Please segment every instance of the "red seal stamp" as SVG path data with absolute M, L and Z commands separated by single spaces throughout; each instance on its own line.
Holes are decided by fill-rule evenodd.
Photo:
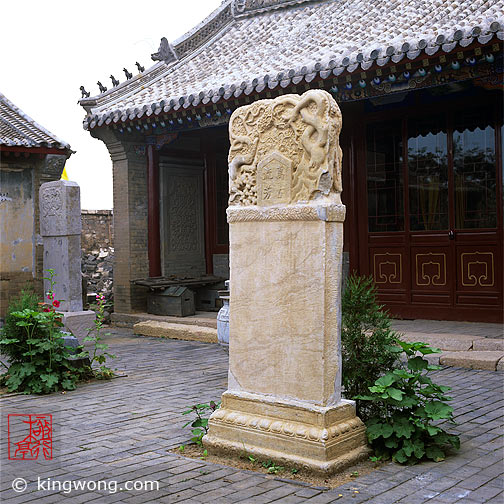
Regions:
M 46 460 L 52 460 L 53 456 L 52 437 L 52 415 L 48 414 L 8 414 L 8 460 L 37 460 L 42 457 Z

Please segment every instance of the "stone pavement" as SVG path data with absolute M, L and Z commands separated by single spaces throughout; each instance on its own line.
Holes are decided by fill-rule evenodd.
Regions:
M 504 503 L 503 484 L 503 372 L 470 370 L 452 367 L 436 372 L 436 382 L 452 386 L 456 419 L 462 442 L 461 450 L 441 463 L 430 462 L 408 467 L 390 463 L 371 473 L 333 490 L 303 486 L 296 482 L 282 481 L 261 474 L 221 466 L 167 452 L 187 440 L 189 431 L 181 428 L 187 418 L 180 415 L 186 406 L 218 398 L 226 388 L 227 372 L 227 355 L 218 345 L 196 342 L 134 337 L 130 329 L 114 329 L 108 339 L 112 352 L 118 355 L 112 366 L 127 376 L 107 382 L 96 382 L 80 386 L 76 391 L 39 397 L 18 395 L 2 397 L 1 502 L 7 504 L 30 503 L 44 504 L 65 502 L 74 503 L 223 503 L 323 503 L 416 504 L 431 503 L 500 504 Z M 8 461 L 6 453 L 5 415 L 12 413 L 42 413 L 54 415 L 55 459 L 51 462 Z M 28 485 L 23 493 L 15 493 L 11 488 L 14 478 L 24 478 Z M 145 483 L 154 481 L 160 483 L 157 490 L 145 489 Z M 138 488 L 119 491 L 119 487 L 133 484 Z M 71 489 L 68 485 L 77 483 L 84 485 L 82 489 Z

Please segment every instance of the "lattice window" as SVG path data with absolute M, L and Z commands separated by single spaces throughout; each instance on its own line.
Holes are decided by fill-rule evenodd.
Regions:
M 368 228 L 370 232 L 404 231 L 404 206 L 403 199 L 402 148 L 401 125 L 396 121 L 369 125 L 367 131 L 367 183 L 368 205 Z
M 492 118 L 479 109 L 473 113 L 463 112 L 455 115 L 454 120 L 453 142 L 454 162 L 455 202 L 455 221 L 457 229 L 482 228 L 493 228 L 497 227 L 495 133 Z
M 410 226 L 410 230 L 440 230 L 449 228 L 448 197 L 447 135 L 444 118 L 429 118 L 427 119 L 409 119 L 408 124 L 408 171 Z

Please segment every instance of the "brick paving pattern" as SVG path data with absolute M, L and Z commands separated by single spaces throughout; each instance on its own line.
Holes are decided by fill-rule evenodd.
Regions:
M 56 427 L 56 459 L 37 464 L 36 468 L 23 461 L 6 463 L 5 425 L 2 426 L 2 454 L 1 501 L 6 504 L 29 503 L 166 503 L 297 503 L 324 504 L 328 503 L 411 504 L 435 503 L 504 504 L 503 483 L 503 372 L 447 368 L 436 372 L 436 381 L 452 387 L 453 403 L 462 443 L 461 450 L 441 463 L 426 462 L 412 467 L 388 464 L 376 471 L 333 490 L 312 487 L 251 472 L 225 467 L 199 460 L 189 459 L 166 451 L 187 441 L 189 431 L 181 428 L 186 419 L 179 414 L 188 405 L 218 398 L 227 386 L 227 355 L 218 345 L 195 342 L 134 337 L 129 330 L 114 330 L 107 340 L 118 357 L 111 365 L 127 376 L 108 382 L 96 382 L 80 386 L 76 391 L 39 397 L 18 395 L 1 398 L 2 422 L 8 412 L 54 412 Z M 159 481 L 159 490 L 125 490 L 112 493 L 102 489 L 74 490 L 70 493 L 54 490 L 37 490 L 37 477 L 43 481 L 92 480 L 117 481 L 119 486 L 127 481 Z M 13 479 L 21 477 L 27 479 L 28 487 L 23 493 L 15 493 L 11 487 Z

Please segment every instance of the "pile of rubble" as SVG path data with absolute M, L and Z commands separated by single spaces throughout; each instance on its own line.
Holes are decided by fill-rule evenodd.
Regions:
M 113 270 L 114 248 L 110 247 L 105 247 L 98 250 L 92 250 L 90 253 L 82 250 L 82 256 L 81 267 L 84 281 L 82 285 L 87 284 L 87 304 L 94 304 L 97 292 L 103 294 L 109 306 L 113 306 Z

